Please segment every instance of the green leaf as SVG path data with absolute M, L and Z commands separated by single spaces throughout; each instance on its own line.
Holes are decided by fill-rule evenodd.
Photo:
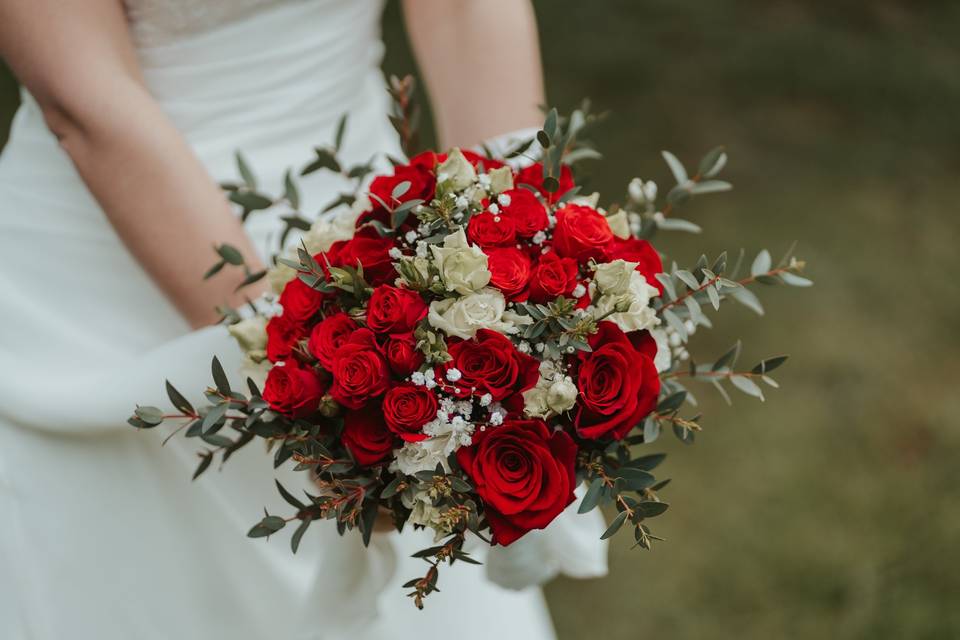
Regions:
M 689 179 L 686 171 L 682 164 L 675 155 L 668 151 L 664 150 L 661 152 L 662 156 L 669 167 L 677 183 L 680 184 L 686 183 Z
M 699 288 L 699 284 L 693 274 L 686 270 L 677 270 L 674 275 L 686 285 L 691 290 L 695 290 Z
M 669 504 L 667 503 L 656 501 L 642 501 L 634 507 L 644 518 L 648 518 L 655 517 L 665 512 L 669 508 Z
M 603 540 L 607 539 L 614 535 L 622 526 L 628 515 L 626 511 L 621 511 L 614 519 L 608 528 L 602 535 L 600 539 Z
M 264 518 L 247 533 L 248 537 L 254 538 L 265 537 L 271 535 L 284 527 L 286 523 L 283 519 L 277 516 L 268 516 Z
M 341 166 L 331 151 L 323 148 L 315 148 L 316 158 L 310 163 L 302 169 L 300 175 L 305 176 L 322 169 L 326 169 L 338 174 L 342 171 Z
M 138 406 L 135 410 L 135 415 L 143 424 L 142 426 L 149 428 L 160 424 L 164 421 L 163 413 L 159 408 L 151 406 Z M 138 427 L 142 425 L 134 425 Z
M 291 549 L 294 554 L 297 553 L 301 540 L 312 520 L 310 517 L 305 517 L 295 531 L 291 538 Z
M 395 185 L 391 193 L 391 197 L 395 200 L 399 200 L 402 196 L 408 192 L 411 187 L 412 183 L 405 180 Z
M 656 413 L 668 413 L 677 409 L 682 405 L 686 398 L 687 394 L 686 390 L 681 390 L 670 395 L 660 401 L 656 408 Z
M 666 309 L 661 313 L 663 317 L 667 322 L 680 336 L 683 341 L 686 342 L 688 338 L 687 330 L 684 324 L 672 310 Z
M 659 421 L 652 419 L 648 419 L 644 422 L 643 433 L 643 443 L 652 443 L 659 437 L 660 431 L 660 426 Z
M 751 372 L 755 374 L 764 374 L 774 370 L 783 364 L 789 357 L 788 355 L 783 355 L 781 356 L 772 357 L 762 361 L 753 368 Z
M 711 371 L 718 371 L 724 368 L 734 366 L 740 353 L 742 345 L 741 341 L 739 339 L 735 344 L 716 361 L 711 368 Z
M 666 459 L 666 454 L 662 453 L 655 454 L 649 454 L 630 461 L 630 466 L 648 471 L 651 471 L 662 463 Z
M 764 315 L 764 310 L 757 296 L 751 291 L 744 287 L 738 287 L 730 290 L 729 295 L 738 302 L 749 308 L 759 315 Z
M 465 480 L 457 476 L 451 476 L 449 477 L 452 489 L 458 492 L 463 493 L 468 493 L 474 490 L 471 484 Z
M 770 271 L 772 264 L 772 259 L 768 250 L 764 249 L 756 256 L 751 267 L 751 276 L 755 277 L 766 273 Z
M 241 153 L 237 152 L 235 155 L 237 167 L 241 177 L 246 186 L 251 190 L 255 190 L 257 186 L 256 179 Z
M 678 231 L 697 234 L 701 233 L 702 229 L 700 226 L 686 220 L 675 218 L 666 218 L 655 222 L 657 228 L 669 231 Z
M 214 355 L 211 365 L 212 375 L 216 386 L 219 392 L 224 395 L 229 396 L 231 392 L 230 385 L 221 363 L 218 358 Z
M 751 379 L 747 377 L 738 375 L 735 375 L 730 378 L 731 383 L 741 391 L 746 394 L 764 400 L 763 392 L 757 384 Z
M 698 167 L 698 173 L 705 178 L 716 176 L 726 163 L 726 155 L 724 146 L 717 146 L 712 149 L 706 154 L 702 158 Z
M 240 251 L 231 245 L 227 244 L 222 244 L 216 247 L 216 252 L 220 255 L 223 260 L 228 263 L 235 266 L 239 266 L 244 264 L 244 258 Z
M 290 493 L 279 481 L 275 479 L 275 484 L 280 494 L 287 503 L 299 510 L 305 509 L 306 505 Z
M 173 406 L 183 413 L 194 415 L 196 413 L 192 405 L 167 379 L 165 383 L 168 396 Z
M 213 458 L 213 452 L 208 451 L 201 455 L 201 460 L 193 475 L 192 476 L 192 480 L 196 480 L 203 472 L 207 470 L 212 462 Z
M 229 403 L 225 402 L 224 403 L 211 407 L 204 417 L 202 423 L 201 429 L 202 433 L 208 433 L 217 425 L 221 423 L 229 407 Z
M 578 513 L 582 514 L 590 511 L 598 505 L 603 487 L 603 482 L 598 477 L 590 483 L 578 509 Z
M 551 108 L 545 119 L 543 130 L 550 138 L 552 140 L 557 133 L 558 113 L 556 108 Z
M 234 191 L 228 197 L 229 200 L 239 205 L 248 211 L 252 211 L 266 209 L 273 205 L 273 201 L 269 198 L 261 194 L 251 191 Z
M 298 189 L 292 178 L 291 172 L 288 168 L 284 176 L 284 196 L 288 201 L 293 209 L 299 209 L 300 205 L 300 198 Z
M 715 310 L 719 310 L 720 303 L 720 299 L 718 291 L 716 285 L 710 285 L 705 289 L 707 293 L 712 306 Z
M 221 271 L 227 264 L 225 260 L 220 260 L 210 267 L 203 277 L 203 280 L 207 280 Z
M 813 281 L 804 277 L 788 272 L 784 272 L 780 274 L 780 276 L 785 284 L 792 286 L 799 287 L 809 287 L 814 285 Z
M 266 270 L 261 270 L 261 271 L 249 273 L 245 277 L 237 286 L 233 291 L 238 291 L 243 288 L 257 282 L 266 276 L 267 272 Z
M 694 443 L 695 437 L 695 432 L 681 425 L 674 423 L 673 426 L 673 431 L 676 437 L 684 443 L 689 445 Z
M 690 190 L 693 195 L 702 195 L 710 193 L 725 192 L 731 190 L 733 187 L 731 183 L 720 180 L 706 180 L 693 185 Z
M 338 153 L 342 147 L 342 144 L 344 139 L 348 117 L 348 113 L 344 113 L 339 120 L 337 126 L 335 135 L 334 146 Z

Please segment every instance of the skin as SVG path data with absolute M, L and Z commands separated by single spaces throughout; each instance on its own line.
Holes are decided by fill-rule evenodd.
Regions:
M 218 320 L 212 300 L 239 306 L 245 297 L 261 293 L 250 286 L 238 295 L 233 290 L 243 276 L 232 270 L 205 282 L 201 277 L 214 259 L 211 246 L 225 242 L 239 249 L 254 272 L 263 266 L 223 194 L 145 86 L 120 0 L 0 0 L 0 54 L 41 106 L 46 121 L 125 245 L 192 327 L 199 328 Z M 528 2 L 517 0 L 405 0 L 404 10 L 412 43 L 433 100 L 443 146 L 475 144 L 490 136 L 539 123 L 543 91 L 535 18 Z M 473 93 L 462 90 L 465 82 L 491 92 L 489 99 L 475 101 Z
M 120 0 L 0 0 L 0 54 L 41 106 L 46 122 L 127 248 L 194 329 L 218 321 L 211 300 L 239 306 L 245 296 L 258 296 L 261 284 L 233 293 L 242 276 L 230 270 L 205 282 L 201 277 L 213 261 L 212 245 L 227 243 L 239 249 L 254 272 L 263 267 L 240 223 L 212 178 L 145 86 Z M 471 146 L 493 136 L 540 123 L 544 95 L 535 16 L 528 0 L 403 0 L 403 9 L 410 39 L 433 104 L 442 147 Z M 391 530 L 390 518 L 380 515 L 377 530 Z

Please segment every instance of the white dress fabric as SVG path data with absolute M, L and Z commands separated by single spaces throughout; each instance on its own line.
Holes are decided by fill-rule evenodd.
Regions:
M 164 378 L 195 399 L 209 381 L 209 358 L 217 353 L 229 371 L 239 369 L 239 353 L 221 326 L 193 332 L 128 253 L 45 125 L 35 102 L 26 93 L 0 161 L 0 591 L 0 637 L 4 640 L 207 640 L 436 638 L 549 640 L 555 636 L 539 588 L 533 586 L 560 572 L 589 577 L 606 571 L 598 521 L 565 513 L 554 526 L 490 554 L 487 571 L 508 590 L 485 579 L 483 568 L 462 564 L 442 570 L 439 592 L 418 612 L 399 586 L 427 567 L 408 555 L 431 541 L 415 532 L 375 536 L 372 549 L 363 549 L 356 535 L 340 538 L 328 523 L 314 523 L 294 556 L 285 530 L 269 541 L 248 539 L 245 534 L 265 507 L 280 515 L 289 512 L 272 487 L 276 476 L 291 488 L 304 487 L 302 475 L 275 469 L 257 442 L 192 483 L 198 442 L 175 438 L 161 449 L 165 428 L 138 432 L 124 423 L 135 403 L 165 405 Z M 350 162 L 364 162 L 377 152 L 400 153 L 385 114 L 388 106 L 380 65 L 380 0 L 138 0 L 127 2 L 128 19 L 149 88 L 217 181 L 236 179 L 233 153 L 242 149 L 265 189 L 278 193 L 286 167 L 303 165 L 311 155 L 310 145 L 328 143 L 341 113 L 351 114 L 342 155 Z M 306 211 L 318 211 L 348 186 L 324 171 L 300 182 Z M 247 224 L 252 237 L 265 253 L 273 250 L 279 225 L 274 212 L 258 212 Z

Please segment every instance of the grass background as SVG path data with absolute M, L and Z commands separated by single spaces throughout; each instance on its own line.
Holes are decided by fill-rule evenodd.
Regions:
M 732 193 L 705 197 L 685 207 L 684 215 L 707 228 L 702 237 L 662 236 L 657 245 L 683 264 L 728 249 L 784 251 L 795 238 L 817 286 L 809 290 L 763 289 L 768 315 L 761 319 L 739 307 L 723 309 L 714 332 L 696 335 L 693 347 L 705 360 L 719 354 L 738 337 L 745 338 L 746 361 L 787 351 L 794 357 L 776 376 L 783 386 L 763 404 L 741 395 L 730 409 L 708 388 L 700 392 L 706 429 L 691 448 L 665 436 L 650 449 L 671 453 L 661 472 L 677 479 L 663 494 L 673 505 L 654 530 L 668 539 L 652 552 L 630 551 L 627 538 L 613 540 L 611 577 L 600 581 L 558 580 L 546 589 L 561 639 L 708 638 L 948 638 L 960 636 L 960 393 L 958 210 L 960 155 L 960 4 L 951 1 L 893 0 L 823 2 L 792 0 L 610 0 L 603 2 L 537 0 L 550 103 L 567 110 L 586 95 L 613 115 L 594 138 L 607 159 L 588 168 L 590 185 L 614 199 L 633 175 L 669 184 L 658 150 L 669 148 L 691 165 L 713 144 L 727 144 L 732 159 L 726 175 L 737 187 Z M 384 20 L 389 72 L 414 71 L 396 5 L 391 2 Z M 0 124 L 8 119 L 15 101 L 14 82 L 0 71 Z

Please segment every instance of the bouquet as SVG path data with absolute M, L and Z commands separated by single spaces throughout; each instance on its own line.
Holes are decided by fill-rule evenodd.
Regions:
M 204 444 L 195 477 L 258 437 L 270 443 L 274 466 L 290 464 L 312 476 L 317 491 L 296 495 L 277 482 L 290 514 L 266 514 L 249 532 L 250 537 L 268 537 L 289 526 L 293 552 L 312 522 L 331 519 L 341 533 L 355 530 L 368 542 L 379 514 L 388 514 L 395 527 L 430 528 L 437 542 L 415 555 L 426 561 L 425 572 L 405 585 L 418 607 L 437 588 L 439 567 L 448 562 L 478 563 L 462 546 L 468 534 L 501 546 L 548 525 L 575 500 L 575 488 L 586 485 L 578 512 L 606 506 L 613 517 L 603 539 L 629 528 L 638 547 L 649 548 L 655 539 L 648 522 L 668 509 L 659 494 L 668 481 L 653 476 L 664 455 L 647 451 L 665 427 L 689 444 L 701 427 L 688 382 L 707 382 L 728 397 L 725 385 L 762 399 L 761 384 L 777 387 L 770 374 L 787 356 L 772 357 L 745 369 L 737 368 L 739 343 L 711 363 L 697 363 L 685 347 L 692 333 L 711 324 L 707 314 L 731 299 L 763 313 L 750 284 L 808 286 L 800 262 L 789 253 L 775 266 L 768 251 L 760 251 L 742 277 L 743 252 L 733 265 L 724 254 L 686 269 L 665 263 L 651 239 L 662 230 L 700 231 L 695 224 L 675 218 L 675 209 L 689 198 L 731 188 L 717 177 L 728 159 L 722 147 L 708 152 L 692 177 L 673 154 L 662 153 L 676 181 L 661 207 L 654 182 L 632 181 L 622 204 L 600 208 L 598 195 L 582 194 L 570 165 L 598 157 L 583 136 L 598 119 L 586 106 L 563 118 L 551 109 L 542 129 L 501 156 L 464 150 L 413 152 L 409 81 L 394 81 L 391 89 L 398 106 L 393 119 L 411 159 L 394 161 L 392 172 L 372 176 L 372 166 L 342 167 L 336 155 L 345 127 L 301 174 L 327 169 L 356 179 L 357 190 L 331 204 L 344 210 L 336 218 L 308 221 L 299 211 L 297 186 L 288 172 L 284 194 L 276 198 L 258 192 L 251 172 L 238 155 L 242 184 L 227 185 L 231 199 L 247 214 L 272 206 L 288 206 L 286 233 L 303 232 L 296 250 L 280 254 L 268 273 L 247 273 L 246 284 L 266 276 L 276 292 L 243 311 L 224 309 L 225 320 L 244 351 L 251 373 L 244 390 L 233 388 L 216 358 L 206 406 L 196 408 L 168 381 L 167 392 L 176 414 L 140 405 L 129 422 L 140 429 L 180 419 L 179 432 Z M 247 269 L 236 249 L 223 245 L 210 275 L 231 263 Z

